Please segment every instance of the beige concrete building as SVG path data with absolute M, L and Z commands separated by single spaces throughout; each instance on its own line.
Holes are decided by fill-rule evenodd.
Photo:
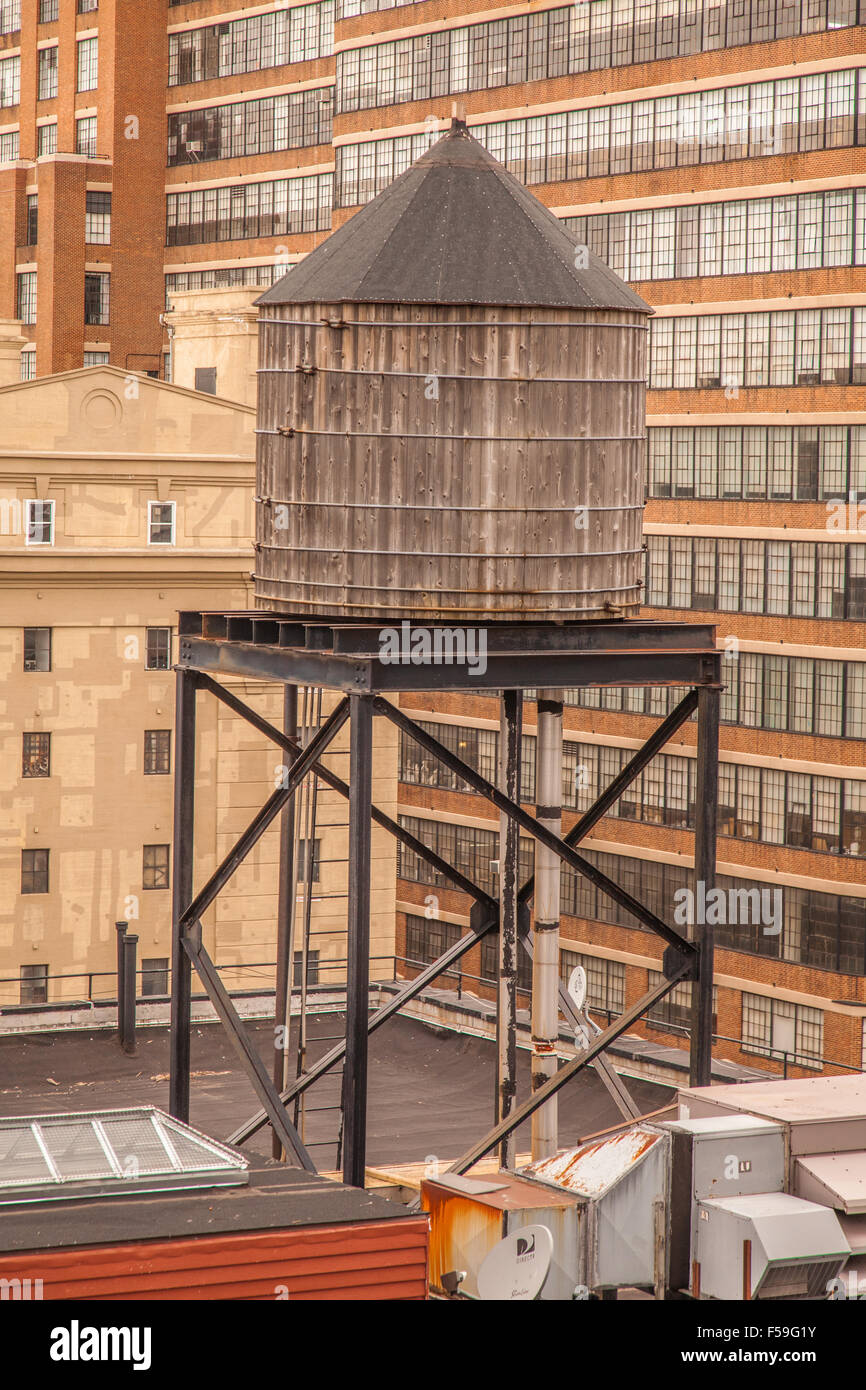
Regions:
M 174 661 L 178 610 L 250 607 L 254 481 L 254 411 L 251 407 L 104 365 L 0 388 L 0 723 L 2 802 L 0 825 L 0 1006 L 114 996 L 115 920 L 123 917 L 137 933 L 145 994 L 165 993 L 170 954 Z M 200 884 L 270 793 L 280 772 L 279 752 L 207 694 L 199 695 L 199 767 L 196 884 Z M 275 829 L 264 838 L 204 923 L 208 950 L 225 972 L 230 988 L 269 988 L 273 982 L 278 847 Z M 322 983 L 340 983 L 344 955 L 346 808 L 338 796 L 320 791 L 313 867 L 310 949 Z M 393 955 L 395 856 L 388 836 L 374 837 L 374 955 Z M 376 795 L 394 810 L 397 748 L 392 737 L 377 761 Z M 281 690 L 248 686 L 238 692 L 278 723 Z M 333 767 L 346 775 L 346 740 L 330 755 Z

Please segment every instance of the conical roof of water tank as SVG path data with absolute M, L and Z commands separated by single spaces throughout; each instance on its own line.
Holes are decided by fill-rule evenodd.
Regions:
M 651 313 L 652 309 L 593 253 L 575 257 L 576 237 L 470 134 L 464 121 L 454 120 L 449 131 L 408 169 L 257 300 L 260 305 L 316 303 L 370 303 L 607 309 Z

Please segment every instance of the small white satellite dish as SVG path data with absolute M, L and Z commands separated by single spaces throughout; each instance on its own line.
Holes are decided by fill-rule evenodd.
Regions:
M 502 1240 L 489 1252 L 478 1271 L 477 1282 L 479 1298 L 484 1301 L 531 1301 L 538 1297 L 545 1283 L 553 1254 L 553 1236 L 546 1226 L 534 1224 L 517 1229 Z
M 577 1011 L 582 1011 L 586 1002 L 587 986 L 586 970 L 578 964 L 573 970 L 568 982 L 567 991 Z

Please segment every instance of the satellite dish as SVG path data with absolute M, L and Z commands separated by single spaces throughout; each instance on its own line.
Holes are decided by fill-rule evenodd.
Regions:
M 573 970 L 568 982 L 567 991 L 577 1011 L 582 1011 L 586 1002 L 587 986 L 586 970 L 578 964 Z
M 500 1241 L 487 1255 L 478 1271 L 477 1282 L 479 1298 L 484 1301 L 530 1301 L 536 1299 L 543 1288 L 549 1269 L 553 1252 L 553 1236 L 546 1226 L 535 1224 L 519 1228 Z

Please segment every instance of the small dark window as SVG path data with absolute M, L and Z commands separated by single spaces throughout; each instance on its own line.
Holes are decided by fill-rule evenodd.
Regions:
M 51 670 L 51 628 L 24 628 L 24 672 L 45 672 Z
M 146 629 L 146 670 L 169 670 L 171 663 L 171 628 L 154 627 Z
M 195 389 L 198 391 L 211 394 L 216 394 L 216 367 L 197 367 L 195 370 Z
M 144 845 L 143 850 L 143 881 L 142 886 L 144 890 L 150 890 L 169 889 L 169 845 Z
M 175 541 L 175 502 L 159 502 L 151 501 L 148 505 L 148 539 L 150 544 L 158 544 L 173 545 Z
M 170 774 L 171 731 L 167 730 L 146 730 L 144 736 L 144 773 L 150 775 Z
M 38 239 L 38 195 L 28 195 L 27 202 L 27 244 L 33 246 L 37 245 Z
M 21 873 L 21 894 L 49 893 L 49 852 L 46 848 L 33 850 L 22 850 Z
M 310 857 L 309 849 L 310 843 L 307 839 L 299 840 L 298 851 L 297 877 L 300 884 L 308 881 L 308 865 Z M 317 838 L 312 843 L 312 869 L 311 882 L 320 882 L 320 864 L 321 840 Z
M 169 977 L 169 963 L 168 958 L 143 958 L 141 970 L 142 983 L 141 992 L 142 996 L 166 996 L 169 991 L 168 981 Z
M 22 772 L 23 777 L 50 777 L 50 732 L 23 733 Z
M 307 986 L 319 984 L 319 951 L 310 950 L 307 954 Z M 299 989 L 302 984 L 303 959 L 301 951 L 295 951 L 293 962 L 293 987 Z
M 43 1004 L 47 1002 L 48 994 L 48 964 L 31 964 L 20 966 L 20 1001 L 21 1005 Z

